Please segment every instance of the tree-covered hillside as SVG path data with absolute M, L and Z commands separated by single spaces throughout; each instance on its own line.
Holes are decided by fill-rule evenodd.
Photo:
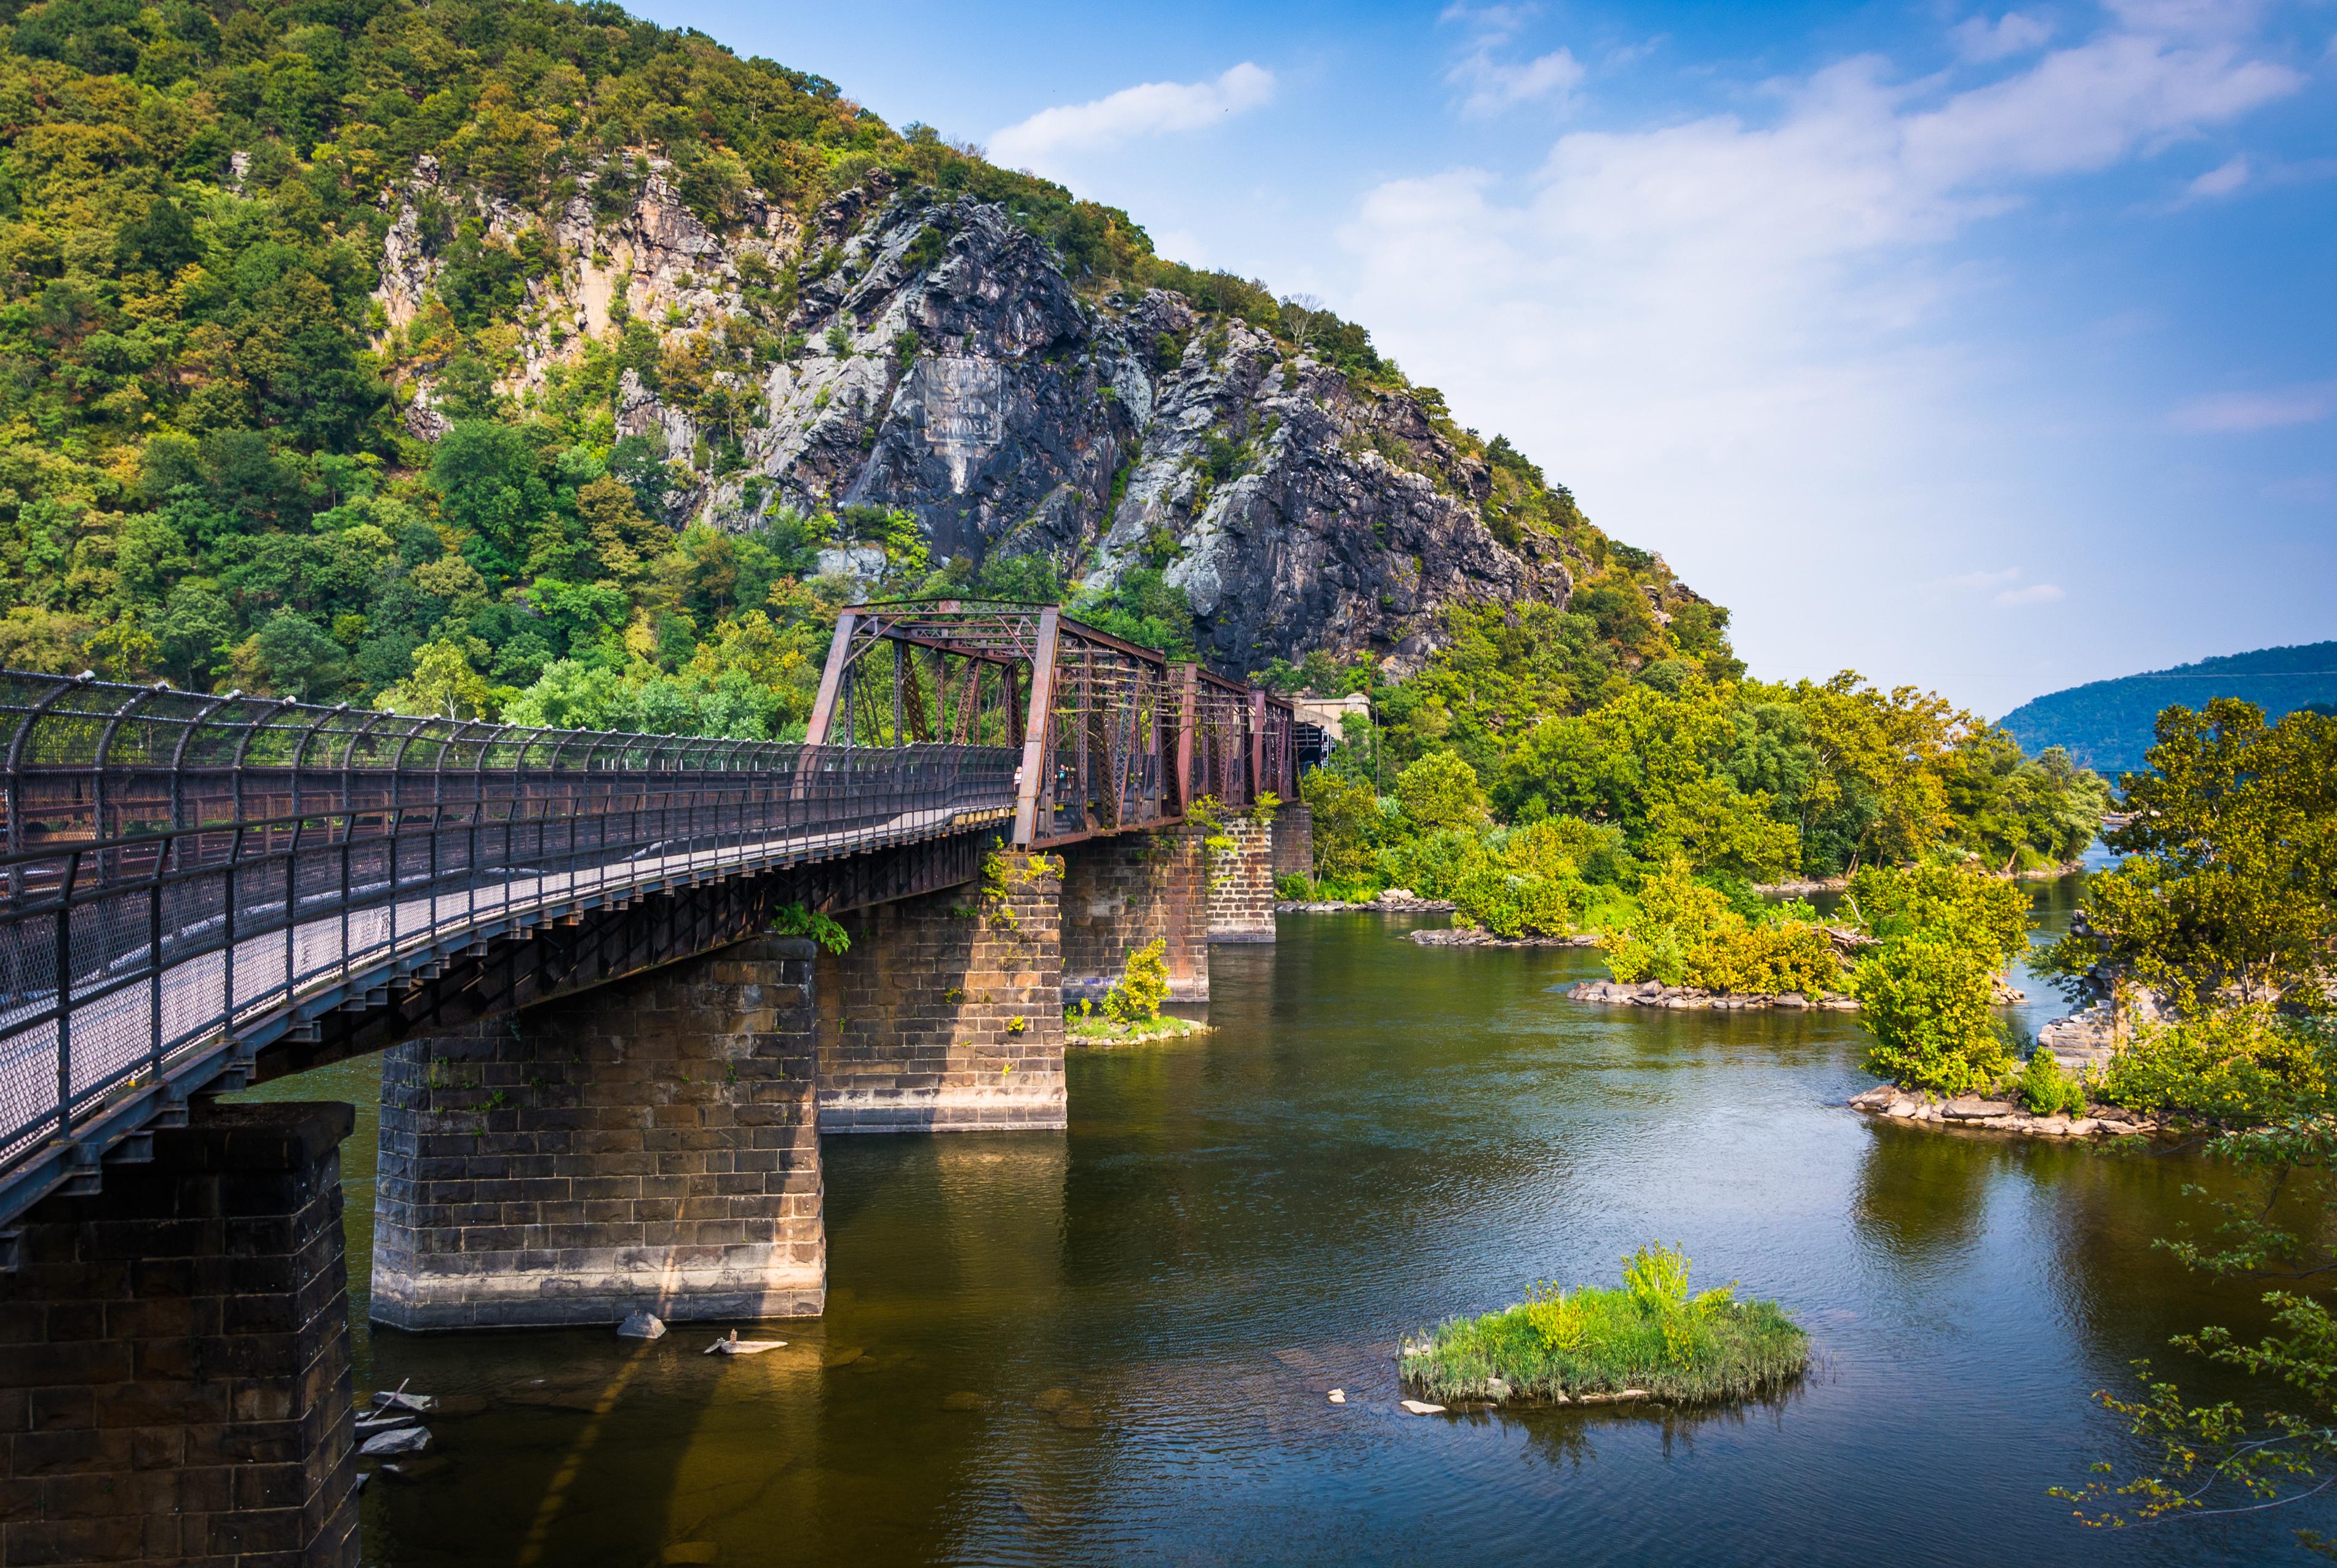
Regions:
M 1163 261 L 1128 216 L 989 162 L 923 127 L 892 130 L 824 81 L 598 6 L 532 0 L 299 0 L 288 4 L 0 3 L 0 665 L 211 687 L 608 724 L 784 733 L 799 720 L 836 603 L 850 593 L 969 583 L 1030 595 L 1085 589 L 1086 614 L 1182 648 L 1200 630 L 1156 538 L 1091 584 L 1088 558 L 945 550 L 913 518 L 882 507 L 758 505 L 716 531 L 683 502 L 717 485 L 753 501 L 758 482 L 736 471 L 758 377 L 838 347 L 858 323 L 833 316 L 838 289 L 864 287 L 877 258 L 807 245 L 840 196 L 890 190 L 922 212 L 970 198 L 1001 208 L 1086 302 L 1170 290 L 1185 314 L 1157 352 L 1213 364 L 1232 330 L 1411 411 L 1366 435 L 1391 465 L 1466 502 L 1492 538 L 1544 541 L 1580 580 L 1661 611 L 1691 602 L 1652 556 L 1614 546 L 1508 444 L 1463 430 L 1374 352 L 1363 329 L 1249 281 Z M 650 185 L 671 190 L 709 236 L 742 236 L 735 278 L 680 278 L 675 287 L 719 307 L 635 313 L 620 287 L 599 333 L 578 335 L 545 306 L 562 213 L 627 214 Z M 1619 646 L 1591 633 L 1610 666 L 1726 652 L 1717 611 Z M 1236 482 L 1264 432 L 1207 440 L 1190 481 L 1201 492 Z M 427 295 L 400 301 L 384 287 L 384 239 L 408 216 Z M 660 429 L 620 431 L 626 397 L 668 411 L 697 447 L 673 451 Z M 936 223 L 885 266 L 935 266 L 949 238 Z M 918 349 L 885 344 L 876 373 L 896 379 Z M 861 563 L 852 582 L 818 574 L 840 558 Z M 807 296 L 834 325 L 812 338 Z
M 2000 724 L 2029 750 L 2061 745 L 2079 763 L 2111 776 L 2141 768 L 2155 740 L 2154 726 L 2161 710 L 2177 705 L 2198 710 L 2216 697 L 2234 697 L 2254 704 L 2272 720 L 2313 705 L 2337 702 L 2337 641 L 2272 648 L 2206 659 L 2165 670 L 2087 684 L 2035 698 L 2004 716 Z

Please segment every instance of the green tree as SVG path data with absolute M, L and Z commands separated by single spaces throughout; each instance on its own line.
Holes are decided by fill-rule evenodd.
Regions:
M 1431 833 L 1444 829 L 1478 827 L 1489 820 L 1488 803 L 1474 769 L 1453 754 L 1442 752 L 1426 755 L 1404 768 L 1394 783 L 1394 795 L 1408 820 L 1420 831 Z
M 2127 825 L 2105 836 L 2126 858 L 2117 870 L 2088 879 L 2085 929 L 2053 944 L 2044 962 L 2065 983 L 2082 990 L 2096 964 L 2170 995 L 2185 1009 L 2231 991 L 2246 999 L 2285 994 L 2294 1002 L 2326 1005 L 2322 966 L 2337 929 L 2337 721 L 2301 711 L 2269 727 L 2253 704 L 2217 698 L 2201 711 L 2173 706 L 2160 715 L 2148 772 L 2126 775 L 2124 807 L 2132 813 Z

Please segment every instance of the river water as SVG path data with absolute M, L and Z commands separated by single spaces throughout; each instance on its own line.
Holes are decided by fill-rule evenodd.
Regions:
M 2107 1533 L 2081 1529 L 2045 1490 L 2128 1450 L 2119 1423 L 2087 1399 L 2147 1355 L 2201 1391 L 2235 1391 L 2165 1345 L 2205 1321 L 2257 1326 L 2256 1287 L 2209 1286 L 2151 1247 L 2198 1209 L 2180 1190 L 2204 1174 L 2192 1163 L 1872 1124 L 1840 1105 L 1866 1084 L 1854 1016 L 1595 1009 L 1556 994 L 1599 969 L 1593 952 L 1422 949 L 1388 916 L 1283 916 L 1279 945 L 1216 949 L 1210 1037 L 1071 1060 L 1068 1134 L 831 1138 L 826 1143 L 830 1296 L 826 1318 L 771 1328 L 787 1349 L 737 1360 L 700 1354 L 713 1331 L 686 1325 L 646 1348 L 593 1330 L 417 1337 L 364 1329 L 376 1070 L 358 1061 L 271 1086 L 269 1097 L 356 1099 L 361 1121 L 345 1153 L 359 1388 L 400 1382 L 485 1407 L 433 1424 L 444 1464 L 408 1482 L 379 1478 L 363 1495 L 366 1561 L 380 1564 L 1090 1563 L 2205 1563 L 2300 1557 L 2283 1515 Z M 1813 1333 L 1815 1371 L 1781 1402 L 1705 1416 L 1543 1411 L 1415 1418 L 1393 1407 L 1398 1336 L 1521 1298 L 1540 1281 L 1613 1282 L 1622 1253 L 1654 1238 L 1685 1245 L 1699 1287 L 1730 1281 L 1787 1304 Z M 2066 923 L 2073 883 L 2035 888 L 2048 930 Z M 2028 1027 L 2058 1010 L 2032 981 Z

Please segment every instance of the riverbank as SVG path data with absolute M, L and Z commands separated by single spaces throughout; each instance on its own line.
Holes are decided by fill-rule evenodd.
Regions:
M 1499 936 L 1477 927 L 1453 927 L 1416 930 L 1406 934 L 1411 941 L 1423 946 L 1436 947 L 1535 948 L 1582 948 L 1598 946 L 1601 939 L 1597 933 L 1578 933 L 1556 936 L 1530 935 L 1512 938 Z
M 1874 1117 L 1967 1131 L 2001 1132 L 2033 1137 L 2059 1138 L 2147 1135 L 2159 1132 L 2159 1124 L 2150 1116 L 2112 1106 L 2090 1104 L 2082 1116 L 2033 1115 L 2016 1102 L 1973 1096 L 1948 1097 L 1885 1083 L 1850 1098 L 1846 1105 L 1852 1109 Z
M 1559 994 L 1567 999 L 1597 1005 L 1641 1007 L 1677 1009 L 1745 1010 L 1759 1009 L 1856 1011 L 1859 1005 L 1855 998 L 1843 993 L 1824 993 L 1813 997 L 1803 993 L 1750 994 L 1719 993 L 1691 987 L 1666 986 L 1658 981 L 1628 982 L 1585 980 Z
M 1829 878 L 1754 884 L 1754 891 L 1765 896 L 1791 897 L 1839 892 L 1847 890 L 1850 879 L 1846 876 L 1833 876 Z M 1996 880 L 2024 881 L 2053 881 L 2082 872 L 2086 863 L 2078 859 L 2056 866 L 2019 871 L 1981 873 Z
M 1370 901 L 1357 901 L 1290 900 L 1277 901 L 1274 907 L 1277 913 L 1367 912 L 1418 914 L 1453 912 L 1456 907 L 1452 901 L 1418 898 L 1406 889 L 1393 888 L 1385 890 Z
M 1129 1025 L 1101 1015 L 1081 1017 L 1074 1013 L 1065 1020 L 1065 1043 L 1067 1047 L 1109 1048 L 1193 1037 L 1211 1032 L 1208 1024 L 1166 1014 Z

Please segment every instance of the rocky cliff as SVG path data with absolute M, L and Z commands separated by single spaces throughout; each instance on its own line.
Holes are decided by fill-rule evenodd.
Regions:
M 1157 568 L 1189 598 L 1202 656 L 1232 673 L 1314 651 L 1376 657 L 1394 676 L 1416 670 L 1434 650 L 1446 604 L 1568 599 L 1583 563 L 1579 539 L 1514 524 L 1497 536 L 1496 481 L 1481 443 L 1453 426 L 1433 394 L 1347 374 L 1269 331 L 1161 290 L 1080 294 L 1045 245 L 997 204 L 900 186 L 881 170 L 803 221 L 748 190 L 710 228 L 679 197 L 669 164 L 604 162 L 552 218 L 444 182 L 429 160 L 383 199 L 393 215 L 381 265 L 386 348 L 413 435 L 432 440 L 448 428 L 439 382 L 445 367 L 407 334 L 442 289 L 443 251 L 426 238 L 449 208 L 484 228 L 484 243 L 539 258 L 510 326 L 520 337 L 501 390 L 525 403 L 592 341 L 631 347 L 611 400 L 615 433 L 659 439 L 671 464 L 668 515 L 741 530 L 779 506 L 809 513 L 862 505 L 914 513 L 938 560 L 1045 554 L 1071 581 L 1097 589 L 1138 565 Z

